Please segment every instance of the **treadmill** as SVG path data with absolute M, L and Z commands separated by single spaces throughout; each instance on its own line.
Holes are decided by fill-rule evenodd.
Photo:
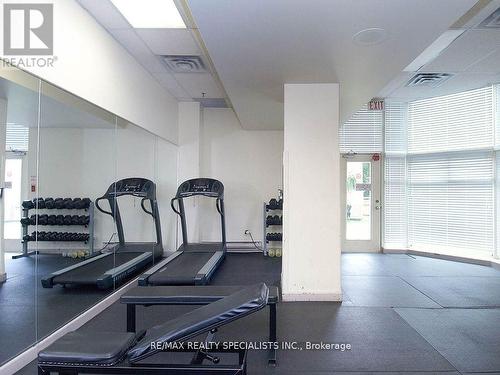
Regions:
M 105 194 L 96 200 L 95 204 L 99 211 L 114 218 L 119 242 L 112 248 L 106 252 L 102 250 L 84 261 L 55 272 L 45 277 L 41 280 L 43 288 L 51 288 L 57 284 L 64 285 L 77 285 L 96 286 L 100 289 L 108 289 L 132 275 L 137 273 L 153 263 L 155 259 L 163 256 L 163 249 L 159 214 L 156 196 L 156 186 L 152 181 L 142 178 L 126 178 L 111 184 Z M 156 243 L 135 243 L 125 242 L 123 227 L 120 213 L 117 198 L 126 195 L 141 198 L 141 209 L 153 218 L 156 234 Z M 109 211 L 104 210 L 98 203 L 103 200 L 107 200 L 110 207 Z M 145 201 L 149 201 L 149 209 L 145 206 Z
M 197 178 L 185 181 L 179 187 L 175 196 L 171 201 L 171 207 L 180 218 L 183 242 L 176 252 L 150 269 L 139 277 L 138 285 L 145 286 L 149 285 L 156 286 L 181 285 L 205 285 L 209 283 L 211 278 L 226 256 L 226 238 L 224 204 L 224 185 L 216 179 L 204 178 Z M 186 217 L 184 205 L 184 199 L 196 196 L 202 196 L 215 199 L 217 210 L 220 216 L 221 228 L 221 242 L 213 243 L 189 243 L 187 234 Z

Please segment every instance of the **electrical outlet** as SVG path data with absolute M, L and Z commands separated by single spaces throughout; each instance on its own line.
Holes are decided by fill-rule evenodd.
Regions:
M 246 229 L 244 232 L 245 235 L 250 235 L 251 234 L 250 230 Z

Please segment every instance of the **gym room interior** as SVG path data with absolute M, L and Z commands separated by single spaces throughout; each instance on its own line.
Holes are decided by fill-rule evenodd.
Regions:
M 0 375 L 103 374 L 266 374 L 417 375 L 500 374 L 500 0 L 29 0 L 2 0 L 0 38 L 0 345 Z

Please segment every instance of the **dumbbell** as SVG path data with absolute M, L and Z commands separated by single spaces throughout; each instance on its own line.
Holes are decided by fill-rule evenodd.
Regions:
M 56 225 L 64 225 L 64 216 L 62 215 L 58 215 L 55 217 L 55 221 Z
M 83 198 L 81 201 L 80 207 L 78 208 L 85 209 L 86 209 L 90 207 L 91 200 L 89 199 L 91 198 Z
M 276 199 L 272 198 L 273 199 L 270 199 L 268 206 L 269 209 L 273 210 L 277 208 L 277 204 L 278 204 Z
M 22 225 L 22 226 L 26 226 L 30 225 L 30 218 L 26 217 L 22 217 L 20 221 Z
M 272 221 L 274 226 L 275 225 L 280 225 L 280 217 L 278 215 L 274 215 Z
M 90 217 L 89 216 L 81 215 L 79 217 L 79 225 L 88 225 L 90 221 Z
M 283 225 L 283 216 L 279 216 L 279 225 Z
M 30 220 L 29 224 L 32 225 L 36 225 L 36 223 L 37 215 L 32 215 L 30 216 Z
M 273 225 L 273 217 L 272 215 L 268 215 L 266 218 L 266 224 L 267 226 L 272 225 Z
M 74 225 L 79 225 L 80 223 L 80 216 L 78 215 L 72 215 L 71 218 L 71 224 Z
M 38 225 L 40 225 L 44 226 L 48 224 L 48 215 L 46 214 L 41 214 L 43 215 L 38 215 Z
M 34 198 L 33 201 L 34 207 L 39 209 L 43 209 L 46 208 L 45 202 L 44 198 Z
M 277 207 L 278 209 L 282 209 L 283 207 L 283 200 L 284 199 L 280 198 L 277 203 Z
M 54 199 L 54 208 L 56 209 L 60 209 L 64 208 L 64 202 L 63 198 L 58 198 Z
M 47 225 L 56 225 L 56 215 L 49 215 L 47 221 Z
M 72 201 L 72 208 L 77 209 L 80 207 L 82 200 L 81 198 L 73 198 Z
M 53 198 L 46 198 L 44 202 L 46 208 L 49 209 L 54 209 L 55 207 L 55 202 Z
M 74 208 L 73 204 L 73 200 L 70 198 L 64 198 L 62 203 L 63 207 L 61 208 L 72 209 Z
M 29 200 L 24 200 L 22 203 L 22 207 L 25 209 L 33 209 L 35 207 L 33 201 Z
M 72 216 L 70 215 L 64 215 L 63 224 L 66 225 L 71 225 L 73 224 L 72 220 Z
M 23 238 L 23 242 L 28 242 L 33 240 L 30 238 L 33 238 L 29 235 L 24 235 Z

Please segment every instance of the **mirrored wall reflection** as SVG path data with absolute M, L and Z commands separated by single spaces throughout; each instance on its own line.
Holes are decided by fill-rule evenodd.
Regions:
M 37 140 L 38 134 L 38 107 L 40 83 L 38 79 L 2 63 L 0 67 L 0 167 L 0 317 L 0 364 L 5 362 L 34 343 L 36 339 L 36 294 L 35 290 L 36 280 L 36 259 L 32 256 L 20 256 L 23 248 L 23 234 L 21 224 L 21 209 L 23 200 L 32 198 L 30 170 L 36 167 Z
M 176 217 L 169 207 L 176 190 L 177 150 L 176 146 L 98 107 L 16 69 L 4 67 L 0 72 L 0 148 L 3 152 L 0 161 L 0 186 L 4 187 L 0 201 L 0 239 L 0 280 L 6 274 L 6 282 L 0 282 L 0 363 L 7 361 L 81 314 L 145 271 L 162 257 L 164 252 L 176 249 Z
M 113 253 L 98 259 L 102 251 L 109 250 L 109 243 L 116 233 L 113 216 L 100 214 L 95 208 L 95 202 L 116 182 L 116 117 L 111 114 L 45 82 L 41 82 L 40 121 L 38 136 L 38 161 L 35 169 L 28 172 L 37 182 L 34 195 L 35 211 L 27 214 L 32 224 L 29 228 L 30 245 L 37 249 L 36 261 L 38 281 L 36 285 L 37 299 L 37 340 L 41 339 L 98 302 L 114 290 L 113 282 L 98 286 L 106 270 L 115 268 Z

